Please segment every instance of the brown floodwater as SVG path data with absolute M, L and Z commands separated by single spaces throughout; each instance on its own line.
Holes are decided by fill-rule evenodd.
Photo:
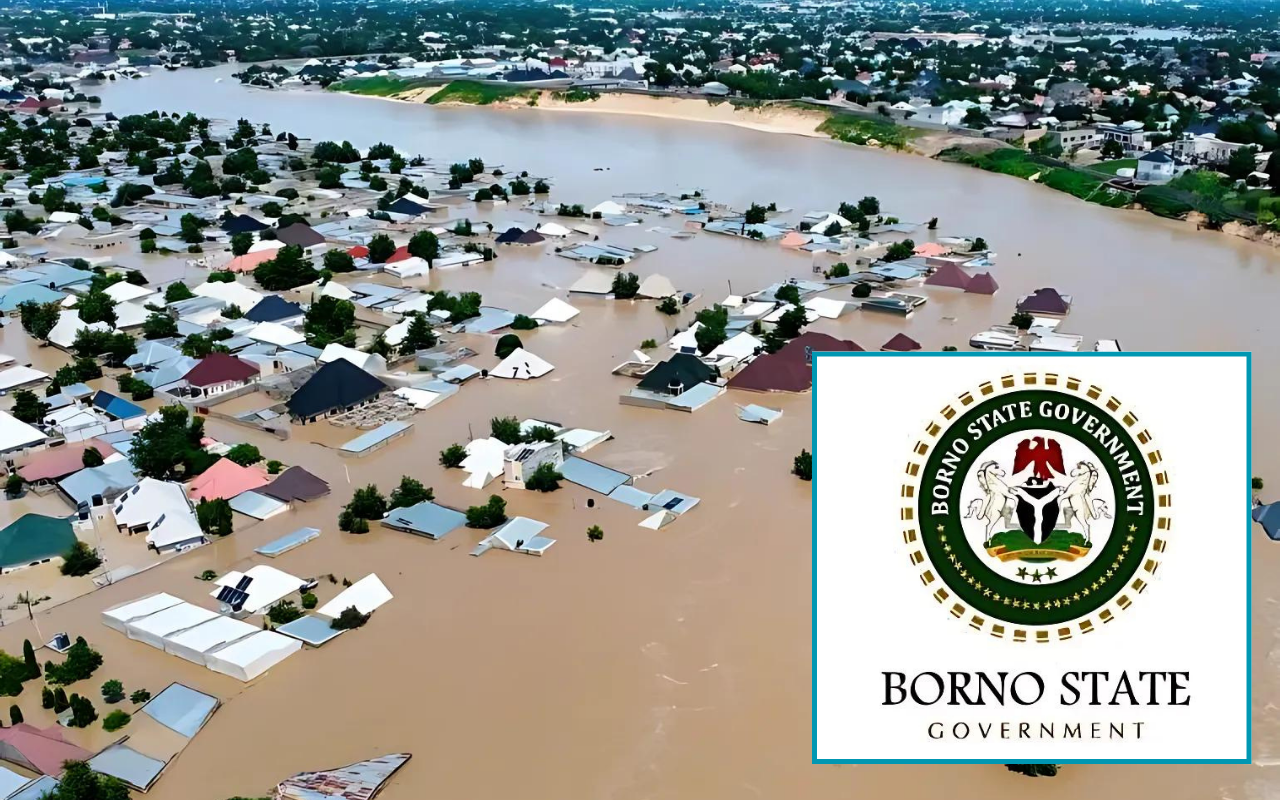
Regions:
M 815 766 L 810 763 L 810 489 L 788 474 L 792 458 L 811 438 L 810 397 L 730 392 L 694 415 L 639 409 L 617 403 L 632 381 L 609 374 L 645 338 L 663 339 L 675 323 L 648 304 L 572 298 L 583 312 L 572 324 L 520 334 L 527 347 L 557 367 L 540 381 L 479 381 L 415 418 L 412 433 L 364 459 L 342 459 L 330 448 L 358 433 L 322 425 L 296 427 L 286 442 L 211 420 L 207 430 L 227 442 L 254 441 L 267 457 L 305 466 L 332 483 L 332 496 L 259 524 L 238 517 L 234 536 L 36 616 L 41 632 L 85 634 L 107 659 L 86 693 L 111 676 L 156 691 L 175 679 L 220 696 L 226 703 L 148 795 L 163 800 L 213 800 L 263 794 L 290 773 L 406 750 L 415 755 L 382 795 L 390 800 L 433 797 L 638 800 L 746 798 L 1011 798 L 1150 797 L 1258 799 L 1280 797 L 1280 777 L 1260 766 L 1069 766 L 1057 779 L 1030 784 L 996 766 Z M 645 118 L 413 106 L 333 94 L 252 92 L 235 85 L 225 69 L 168 73 L 102 89 L 106 109 L 122 114 L 162 108 L 265 123 L 311 138 L 348 139 L 362 148 L 380 140 L 445 162 L 473 156 L 554 179 L 553 200 L 590 206 L 620 192 L 702 190 L 712 199 L 741 206 L 756 200 L 805 211 L 876 194 L 887 212 L 912 221 L 940 217 L 938 235 L 982 235 L 1000 253 L 994 273 L 1003 289 L 993 298 L 938 293 L 910 320 L 858 312 L 812 326 L 874 349 L 901 330 L 935 350 L 1009 317 L 1016 297 L 1045 284 L 1074 295 L 1076 305 L 1062 327 L 1087 339 L 1118 338 L 1127 350 L 1255 350 L 1254 473 L 1277 480 L 1277 418 L 1268 401 L 1277 389 L 1275 296 L 1280 258 L 1267 248 L 1146 216 L 1097 208 L 1017 180 L 917 158 L 812 139 Z M 495 550 L 478 559 L 467 554 L 482 533 L 463 528 L 438 543 L 377 527 L 365 537 L 338 533 L 334 517 L 355 486 L 375 481 L 387 492 L 402 473 L 419 477 L 448 505 L 464 507 L 488 497 L 437 465 L 440 448 L 486 434 L 490 417 L 507 414 L 614 432 L 587 457 L 639 475 L 642 489 L 676 488 L 702 498 L 702 505 L 659 532 L 638 528 L 639 513 L 608 501 L 586 509 L 587 491 L 570 485 L 550 495 L 507 491 L 508 511 L 546 521 L 558 542 L 542 560 Z M 208 605 L 208 586 L 192 576 L 259 563 L 252 548 L 304 524 L 323 528 L 322 538 L 270 562 L 296 575 L 380 576 L 396 596 L 364 629 L 290 659 L 248 687 L 128 639 L 98 622 L 102 608 L 162 590 Z M 640 227 L 603 229 L 602 241 L 659 246 L 628 267 L 643 276 L 658 271 L 709 302 L 792 276 L 811 276 L 810 258 L 777 247 L 704 234 L 682 241 L 646 229 L 677 222 L 650 217 Z M 495 263 L 434 274 L 423 286 L 482 291 L 487 302 L 528 313 L 578 279 L 583 269 L 545 247 L 504 251 Z M 1275 764 L 1280 750 L 1277 549 L 1254 532 L 1254 759 Z M 733 406 L 752 402 L 782 408 L 786 415 L 768 428 L 740 423 Z M 33 628 L 7 612 L 0 647 L 14 653 Z M 30 352 L 19 328 L 9 327 L 0 348 L 21 358 Z M 492 337 L 459 338 L 482 354 L 472 363 L 493 366 Z M 497 222 L 532 220 L 513 206 L 472 216 Z M 323 603 L 341 589 L 324 580 L 318 590 Z M 607 533 L 593 545 L 584 533 L 594 523 Z M 92 747 L 109 740 L 99 728 L 82 741 Z M 45 719 L 25 694 L 27 720 Z M 6 523 L 21 506 L 3 502 L 0 515 Z

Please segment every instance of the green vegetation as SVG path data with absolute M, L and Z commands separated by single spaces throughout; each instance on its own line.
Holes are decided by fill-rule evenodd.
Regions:
M 812 481 L 812 454 L 806 449 L 802 449 L 800 453 L 794 458 L 792 473 L 804 481 Z
M 87 575 L 100 566 L 103 561 L 96 551 L 83 541 L 76 541 L 63 556 L 63 562 L 60 568 L 62 574 L 68 576 L 82 576 Z
M 817 131 L 840 141 L 861 145 L 873 144 L 883 147 L 899 150 L 905 149 L 910 141 L 920 134 L 919 130 L 897 125 L 885 118 L 843 113 L 832 115 L 818 127 Z
M 459 467 L 465 459 L 467 454 L 464 446 L 460 444 L 454 443 L 442 450 L 439 457 L 439 463 L 445 468 L 450 469 Z
M 432 488 L 426 486 L 420 481 L 408 475 L 403 475 L 399 484 L 391 493 L 388 499 L 389 509 L 409 507 L 417 504 L 434 500 L 434 493 Z
M 131 714 L 120 709 L 113 711 L 104 718 L 103 723 L 104 730 L 111 732 L 116 731 L 128 725 L 131 720 Z
M 1030 153 L 1014 148 L 1003 148 L 984 153 L 971 153 L 958 148 L 951 148 L 939 154 L 938 158 L 1028 180 L 1034 179 L 1047 187 L 1070 194 L 1080 199 L 1110 207 L 1123 207 L 1131 202 L 1127 194 L 1104 187 L 1105 178 L 1090 171 L 1067 166 L 1063 163 L 1047 157 Z
M 1041 776 L 1052 777 L 1058 774 L 1059 765 L 1053 764 L 1027 764 L 1007 764 L 1006 766 L 1009 771 L 1029 777 L 1039 777 Z
M 587 530 L 587 537 L 589 542 L 594 543 L 600 541 L 604 538 L 604 531 L 597 525 L 592 525 Z
M 268 618 L 273 625 L 282 625 L 296 620 L 303 616 L 303 611 L 291 600 L 283 600 L 270 608 L 267 614 Z
M 1030 549 L 1047 549 L 1068 552 L 1073 547 L 1087 547 L 1083 534 L 1060 529 L 1051 532 L 1041 543 L 1037 545 L 1023 530 L 1010 530 L 993 534 L 986 546 L 991 547 L 1003 546 L 1006 550 L 1013 552 Z M 1024 558 L 1029 563 L 1042 563 L 1056 560 L 1052 558 Z
M 103 658 L 99 653 L 91 648 L 83 637 L 77 637 L 75 642 L 68 651 L 62 663 L 58 664 L 51 661 L 46 662 L 44 670 L 46 682 L 59 686 L 69 685 L 78 681 L 87 679 L 103 664 Z
M 111 704 L 121 702 L 125 697 L 125 691 L 122 682 L 117 679 L 112 679 L 105 682 L 101 688 L 102 697 L 106 703 Z
M 460 103 L 478 105 L 486 105 L 523 96 L 532 96 L 536 93 L 528 90 L 463 80 L 451 82 L 427 99 L 427 104 Z
M 499 495 L 491 495 L 487 503 L 483 505 L 469 507 L 466 512 L 467 526 L 472 528 L 487 529 L 494 528 L 508 520 L 505 513 L 506 502 Z
M 352 78 L 329 85 L 328 90 L 367 96 L 382 97 L 389 97 L 429 85 L 429 81 L 417 79 L 406 79 L 389 76 L 373 76 L 362 78 Z
M 350 630 L 358 628 L 366 624 L 372 614 L 362 614 L 354 607 L 349 607 L 341 612 L 340 615 L 331 622 L 331 628 L 335 630 Z
M 203 533 L 220 536 L 225 536 L 233 533 L 233 514 L 229 502 L 224 498 L 216 498 L 212 499 L 204 498 L 197 504 L 196 509 L 197 520 Z
M 526 489 L 544 493 L 554 491 L 559 488 L 559 481 L 563 479 L 563 475 L 550 463 L 544 462 L 535 469 L 532 475 L 525 479 L 524 484 Z
M 135 704 L 135 705 L 147 702 L 151 697 L 151 693 L 145 689 L 137 689 L 129 697 L 131 703 Z
M 1136 158 L 1123 158 L 1114 160 L 1103 162 L 1092 165 L 1089 169 L 1112 176 L 1116 176 L 1121 169 L 1136 169 L 1138 162 Z

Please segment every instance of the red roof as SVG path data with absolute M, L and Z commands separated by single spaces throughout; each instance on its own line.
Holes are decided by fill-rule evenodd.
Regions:
M 258 366 L 254 364 L 225 353 L 212 353 L 204 358 L 183 377 L 189 385 L 202 387 L 229 382 L 246 381 L 258 375 L 260 371 Z
M 988 295 L 994 295 L 999 288 L 997 283 L 990 273 L 985 272 L 974 274 L 965 290 L 968 293 Z
M 807 332 L 787 343 L 778 353 L 760 356 L 731 379 L 728 385 L 733 388 L 757 391 L 776 391 L 801 392 L 809 390 L 812 385 L 812 369 L 811 354 L 815 352 L 836 352 L 863 351 L 861 347 L 851 341 L 838 339 L 826 334 L 815 332 Z
M 56 776 L 61 775 L 65 761 L 87 761 L 93 754 L 65 740 L 55 725 L 43 730 L 32 725 L 21 723 L 10 728 L 0 729 L 0 743 L 4 743 L 8 752 L 6 758 L 16 755 L 15 763 L 31 768 L 45 775 Z
M 882 346 L 881 351 L 906 352 L 920 350 L 921 346 L 918 342 L 902 333 L 898 333 Z
M 369 251 L 368 247 L 361 245 L 357 245 L 347 250 L 347 253 L 354 258 L 367 258 L 369 255 Z
M 1038 289 L 1030 295 L 1023 298 L 1018 305 L 1018 310 L 1029 313 L 1044 313 L 1065 315 L 1069 310 L 1069 305 L 1064 298 L 1056 289 L 1048 287 Z
M 411 257 L 406 246 L 399 246 L 390 257 L 388 257 L 385 263 L 393 263 L 403 261 L 408 259 Z
M 188 488 L 189 496 L 194 503 L 204 499 L 231 499 L 245 492 L 265 486 L 268 482 L 265 476 L 260 470 L 250 467 L 244 467 L 226 458 L 222 458 L 216 462 L 206 471 L 192 480 Z
M 970 276 L 962 271 L 960 267 L 953 263 L 948 263 L 941 266 L 930 276 L 924 281 L 925 285 L 963 289 L 967 287 L 971 280 Z
M 92 448 L 104 457 L 111 455 L 114 451 L 111 447 L 95 439 L 81 443 L 67 444 L 60 447 L 50 448 L 33 454 L 19 470 L 24 480 L 31 482 L 50 479 L 58 479 L 79 471 L 84 468 L 83 457 L 85 450 Z

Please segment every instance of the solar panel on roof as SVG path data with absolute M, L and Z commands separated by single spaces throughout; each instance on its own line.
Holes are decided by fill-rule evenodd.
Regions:
M 252 577 L 246 575 L 240 579 L 235 588 L 241 591 L 247 590 L 248 586 L 252 583 L 253 579 Z
M 673 498 L 663 505 L 663 508 L 667 510 L 672 510 L 682 502 L 684 498 L 678 497 Z

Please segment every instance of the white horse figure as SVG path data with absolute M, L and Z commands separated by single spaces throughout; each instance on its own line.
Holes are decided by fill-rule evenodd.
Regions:
M 1003 521 L 1006 525 L 1011 524 L 1011 516 L 1016 503 L 1011 489 L 1004 480 L 1005 472 L 995 461 L 987 461 L 980 465 L 976 472 L 977 482 L 984 492 L 984 497 L 975 499 L 970 502 L 965 518 L 975 518 L 985 521 L 986 525 L 984 540 L 989 543 L 993 534 L 995 527 Z
M 1059 502 L 1064 526 L 1069 527 L 1073 518 L 1080 522 L 1086 543 L 1091 543 L 1091 520 L 1112 517 L 1105 500 L 1093 498 L 1092 493 L 1098 481 L 1098 471 L 1094 465 L 1081 461 L 1070 472 L 1070 481 L 1062 491 Z

